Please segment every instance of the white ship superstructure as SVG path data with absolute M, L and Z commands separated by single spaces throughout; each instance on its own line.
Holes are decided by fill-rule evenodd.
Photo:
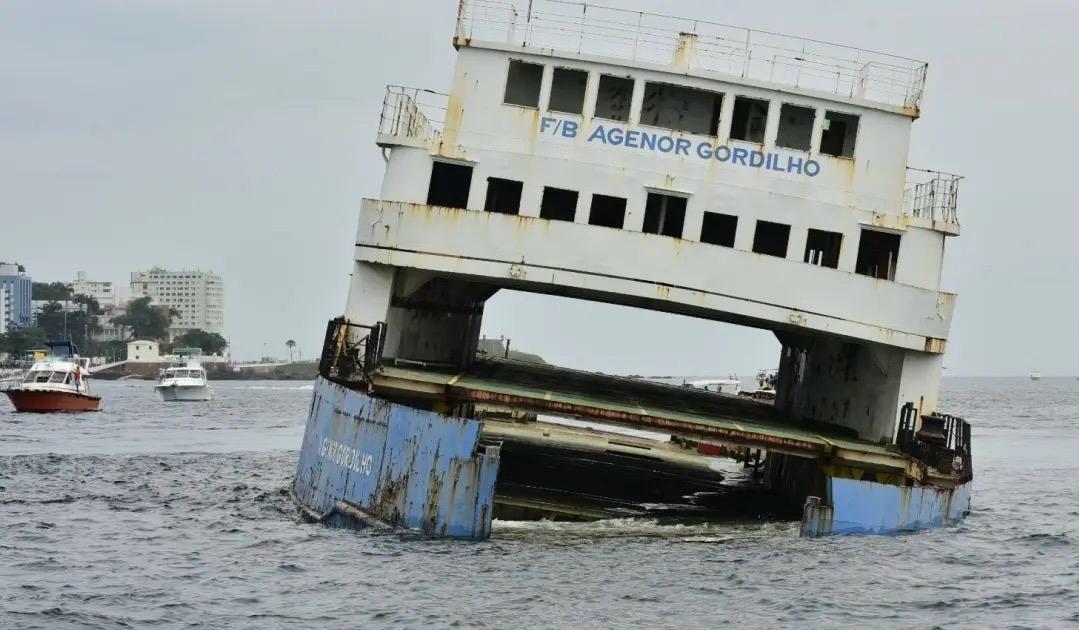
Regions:
M 339 383 L 365 381 L 370 393 L 408 405 L 469 415 L 470 404 L 494 404 L 610 420 L 768 452 L 769 482 L 793 496 L 808 496 L 827 484 L 823 509 L 836 508 L 834 531 L 912 528 L 957 517 L 969 503 L 969 425 L 938 412 L 939 380 L 956 296 L 939 286 L 946 240 L 959 234 L 956 176 L 907 166 L 911 126 L 919 116 L 927 65 L 920 61 L 810 40 L 698 21 L 554 0 L 520 3 L 462 0 L 454 40 L 458 57 L 449 93 L 391 86 L 386 93 L 377 142 L 387 162 L 380 198 L 363 200 L 351 287 L 344 316 L 327 335 L 324 377 Z M 560 374 L 474 358 L 485 301 L 502 288 L 650 309 L 771 330 L 782 344 L 774 407 L 758 418 L 758 408 L 717 410 L 704 401 L 685 418 L 679 402 L 666 411 L 655 392 L 570 371 Z M 842 521 L 850 503 L 896 494 L 897 506 L 876 526 Z M 928 513 L 899 514 L 899 494 L 922 493 L 944 503 Z M 640 336 L 662 345 L 662 330 Z

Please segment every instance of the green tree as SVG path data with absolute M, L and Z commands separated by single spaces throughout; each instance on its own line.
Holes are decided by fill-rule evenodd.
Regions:
M 200 329 L 192 329 L 177 337 L 174 341 L 173 348 L 186 347 L 196 347 L 201 349 L 204 354 L 222 354 L 228 345 L 227 340 L 219 334 L 207 332 Z
M 7 353 L 14 359 L 21 358 L 32 350 L 44 348 L 47 338 L 44 330 L 34 327 L 23 327 L 14 329 L 0 336 L 0 353 Z
M 289 355 L 289 362 L 292 363 L 293 361 L 293 350 L 297 344 L 293 339 L 288 339 L 285 344 Z
M 33 282 L 31 288 L 32 300 L 66 301 L 72 299 L 72 289 L 64 283 L 60 282 L 42 283 L 44 282 Z
M 66 311 L 60 302 L 51 301 L 43 306 L 36 319 L 36 325 L 45 332 L 46 337 L 51 340 L 69 340 L 74 342 L 84 356 L 94 356 L 95 350 L 92 335 L 101 331 L 99 320 L 100 307 L 95 299 L 81 294 L 73 296 L 71 302 L 81 305 L 79 311 Z
M 172 316 L 178 313 L 175 309 L 162 309 L 150 305 L 151 297 L 144 297 L 129 301 L 125 313 L 111 318 L 110 322 L 116 325 L 124 326 L 132 330 L 132 339 L 160 340 L 167 336 Z

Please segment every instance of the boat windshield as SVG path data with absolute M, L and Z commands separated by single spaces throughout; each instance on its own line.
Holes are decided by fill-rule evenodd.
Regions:
M 48 380 L 49 383 L 64 383 L 69 373 L 63 372 L 53 372 Z

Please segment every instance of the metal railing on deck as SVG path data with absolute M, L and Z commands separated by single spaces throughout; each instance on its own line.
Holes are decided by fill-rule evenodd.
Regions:
M 961 418 L 946 414 L 937 414 L 923 415 L 919 424 L 917 420 L 917 409 L 913 402 L 908 402 L 900 411 L 900 419 L 897 444 L 902 452 L 946 474 L 957 474 L 961 481 L 969 480 L 972 476 L 971 441 L 971 425 Z
M 430 143 L 437 144 L 440 140 L 447 107 L 448 95 L 426 89 L 397 86 L 387 86 L 380 119 L 379 134 L 407 137 Z
M 367 375 L 381 364 L 386 328 L 384 323 L 380 322 L 372 326 L 349 323 L 341 317 L 329 321 L 327 328 L 319 364 L 319 374 L 324 378 L 339 381 L 367 381 Z
M 477 40 L 567 52 L 620 58 L 639 62 L 669 64 L 678 56 L 696 58 L 696 68 L 749 79 L 827 92 L 902 107 L 917 108 L 923 95 L 927 62 L 805 38 L 711 22 L 564 0 L 460 0 L 456 35 L 459 41 Z M 687 51 L 687 35 L 694 40 Z
M 962 176 L 936 171 L 908 168 L 907 184 L 904 193 L 904 213 L 913 217 L 959 225 L 957 210 L 959 182 Z

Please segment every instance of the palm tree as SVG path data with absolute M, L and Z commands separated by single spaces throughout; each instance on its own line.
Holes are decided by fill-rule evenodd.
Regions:
M 289 354 L 289 362 L 292 363 L 293 361 L 293 348 L 297 345 L 295 341 L 291 339 L 288 339 L 285 344 Z

